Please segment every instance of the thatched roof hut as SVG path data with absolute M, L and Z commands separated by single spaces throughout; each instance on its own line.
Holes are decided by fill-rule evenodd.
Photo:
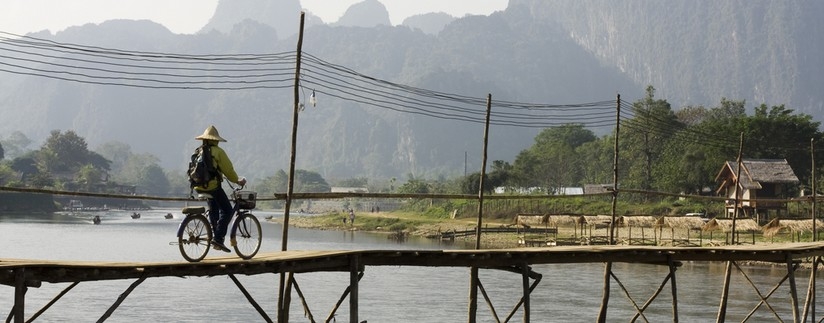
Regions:
M 562 227 L 574 227 L 581 222 L 581 215 L 550 215 L 548 220 L 549 226 Z
M 703 229 L 705 222 L 702 218 L 695 216 L 664 216 L 657 219 L 655 226 L 659 228 L 688 229 L 687 230 Z
M 782 219 L 776 218 L 771 221 L 762 227 L 762 231 L 764 232 L 764 236 L 768 237 L 772 237 L 784 230 L 795 234 L 800 233 L 807 233 L 813 231 L 813 219 Z M 815 223 L 817 231 L 819 228 L 824 229 L 824 222 L 817 219 Z
M 619 224 L 623 226 L 630 227 L 654 227 L 658 220 L 658 217 L 654 216 L 646 215 L 628 215 L 622 216 L 619 220 Z
M 547 224 L 549 216 L 548 214 L 541 214 L 529 213 L 527 214 L 521 213 L 515 215 L 515 224 L 519 226 L 523 226 L 527 227 L 534 226 L 541 226 Z
M 608 215 L 584 215 L 579 219 L 579 223 L 585 224 L 589 226 L 608 226 L 612 221 L 612 216 Z
M 715 218 L 710 220 L 705 224 L 703 225 L 702 230 L 707 231 L 715 231 L 719 230 L 723 232 L 732 232 L 732 219 L 719 219 Z M 757 224 L 755 220 L 748 218 L 737 218 L 736 221 L 736 232 L 751 232 L 760 231 L 761 227 Z

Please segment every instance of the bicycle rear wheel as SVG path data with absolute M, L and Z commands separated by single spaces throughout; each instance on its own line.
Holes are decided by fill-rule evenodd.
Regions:
M 248 260 L 255 256 L 259 250 L 262 238 L 261 225 L 255 216 L 249 213 L 238 215 L 232 227 L 230 238 L 235 251 L 242 259 Z
M 203 259 L 209 251 L 212 238 L 212 230 L 206 217 L 202 215 L 193 215 L 185 218 L 181 224 L 181 231 L 178 237 L 178 245 L 182 256 L 189 262 L 197 262 Z

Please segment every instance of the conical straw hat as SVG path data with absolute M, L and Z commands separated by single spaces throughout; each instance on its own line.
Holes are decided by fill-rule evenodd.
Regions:
M 218 131 L 214 125 L 211 125 L 206 129 L 202 135 L 195 137 L 195 139 L 200 140 L 214 140 L 224 142 L 228 141 L 221 137 L 220 138 Z

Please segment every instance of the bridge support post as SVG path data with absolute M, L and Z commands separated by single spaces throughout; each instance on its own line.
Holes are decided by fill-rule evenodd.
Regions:
M 786 258 L 787 272 L 789 283 L 791 300 L 793 317 L 793 322 L 800 322 L 799 302 L 798 299 L 796 283 L 795 274 L 796 267 L 790 254 L 786 252 Z
M 523 297 L 523 307 L 524 311 L 523 322 L 527 323 L 530 322 L 530 296 L 531 292 L 529 280 L 530 276 L 530 268 L 528 263 L 522 263 L 522 271 Z
M 607 311 L 609 302 L 610 292 L 610 285 L 612 262 L 607 262 L 605 266 L 604 279 L 603 291 L 601 307 L 599 312 L 599 316 L 597 320 L 598 323 L 605 323 L 606 321 Z
M 667 260 L 671 279 L 670 283 L 671 285 L 672 300 L 673 322 L 679 322 L 678 315 L 678 301 L 677 294 L 676 273 L 677 267 L 671 255 L 667 256 Z
M 359 267 L 359 257 L 356 253 L 350 257 L 350 293 L 349 297 L 350 311 L 350 322 L 358 322 L 358 297 L 359 273 L 358 275 Z
M 14 304 L 11 315 L 14 317 L 14 323 L 21 323 L 25 322 L 24 317 L 25 299 L 25 295 L 27 291 L 27 287 L 25 284 L 25 268 L 19 268 L 14 270 L 15 274 L 15 299 Z

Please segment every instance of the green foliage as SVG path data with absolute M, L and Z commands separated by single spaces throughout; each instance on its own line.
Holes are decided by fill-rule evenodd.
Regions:
M 597 140 L 596 136 L 589 130 L 584 128 L 582 124 L 567 124 L 557 127 L 545 129 L 535 137 L 535 142 L 532 146 L 518 154 L 511 169 L 513 174 L 511 182 L 513 186 L 528 187 L 538 187 L 551 192 L 567 186 L 580 186 L 585 175 L 584 169 L 580 166 L 583 160 L 582 146 Z
M 429 185 L 425 181 L 417 179 L 412 178 L 397 189 L 397 193 L 408 194 L 425 194 L 430 193 Z
M 321 192 L 330 192 L 331 188 L 319 173 L 305 170 L 295 169 L 295 175 L 294 192 L 300 193 Z M 255 186 L 259 194 L 270 195 L 276 193 L 286 193 L 288 186 L 288 174 L 282 169 L 276 172 L 274 176 L 267 177 L 262 180 Z

